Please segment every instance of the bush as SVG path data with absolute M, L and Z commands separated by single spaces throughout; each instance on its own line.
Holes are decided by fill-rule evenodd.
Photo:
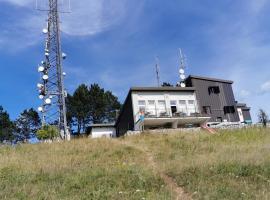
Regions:
M 50 125 L 46 125 L 41 128 L 43 129 L 38 130 L 37 133 L 37 138 L 40 140 L 53 139 L 59 136 L 60 134 L 58 128 L 55 126 Z

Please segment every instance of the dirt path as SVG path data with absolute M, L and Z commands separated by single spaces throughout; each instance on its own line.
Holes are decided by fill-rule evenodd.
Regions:
M 160 169 L 154 159 L 153 155 L 150 150 L 145 147 L 138 145 L 132 143 L 127 141 L 124 141 L 123 144 L 127 146 L 131 147 L 140 151 L 144 153 L 147 157 L 148 163 L 149 165 L 153 170 L 155 172 L 164 180 L 165 184 L 175 192 L 176 196 L 176 200 L 190 200 L 192 199 L 190 195 L 185 192 L 182 187 L 179 187 L 174 179 L 163 172 Z

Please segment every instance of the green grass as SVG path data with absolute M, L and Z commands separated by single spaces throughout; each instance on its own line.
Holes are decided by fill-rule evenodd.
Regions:
M 166 174 L 174 179 L 176 183 L 180 186 L 195 199 L 270 199 L 270 131 L 266 129 L 245 129 L 241 130 L 223 131 L 213 135 L 204 132 L 160 134 L 145 134 L 112 140 L 106 139 L 93 140 L 89 139 L 82 139 L 64 143 L 29 145 L 23 145 L 15 148 L 7 147 L 0 148 L 0 199 L 121 199 L 162 199 L 176 199 L 173 192 L 160 177 L 160 172 Z M 159 173 L 153 170 L 149 163 L 147 155 L 142 149 L 146 150 L 152 154 L 159 169 Z

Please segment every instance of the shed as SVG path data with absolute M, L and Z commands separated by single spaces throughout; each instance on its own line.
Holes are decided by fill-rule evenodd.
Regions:
M 92 138 L 109 137 L 116 137 L 116 133 L 115 124 L 93 124 L 90 126 L 91 132 L 91 136 Z

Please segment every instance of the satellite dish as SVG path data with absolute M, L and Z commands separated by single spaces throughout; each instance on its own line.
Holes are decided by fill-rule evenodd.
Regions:
M 48 29 L 45 28 L 41 31 L 45 34 L 47 34 L 48 33 Z
M 38 83 L 37 86 L 40 90 L 43 86 L 42 84 Z
M 68 54 L 62 53 L 62 58 L 65 59 L 66 59 L 67 55 Z
M 46 69 L 42 66 L 39 66 L 38 69 L 39 72 L 42 72 Z
M 181 74 L 180 77 L 183 81 L 186 77 L 184 74 Z
M 45 97 L 43 95 L 39 95 L 39 99 L 43 99 Z
M 63 72 L 63 76 L 66 76 L 66 72 Z
M 185 72 L 185 70 L 184 69 L 180 69 L 179 72 L 180 74 L 184 74 Z
M 186 84 L 182 82 L 180 85 L 180 86 L 184 88 L 185 86 L 186 88 Z
M 51 99 L 54 97 L 51 95 L 48 97 Z
M 44 76 L 42 77 L 44 80 L 48 80 L 49 76 L 48 78 L 48 75 L 44 74 L 46 75 L 42 75 Z
M 45 56 L 49 56 L 49 53 L 47 52 L 45 52 Z
M 43 108 L 42 107 L 38 107 L 38 111 L 41 112 L 43 112 Z
M 46 104 L 51 104 L 51 102 L 52 102 L 50 98 L 47 98 L 45 101 Z

